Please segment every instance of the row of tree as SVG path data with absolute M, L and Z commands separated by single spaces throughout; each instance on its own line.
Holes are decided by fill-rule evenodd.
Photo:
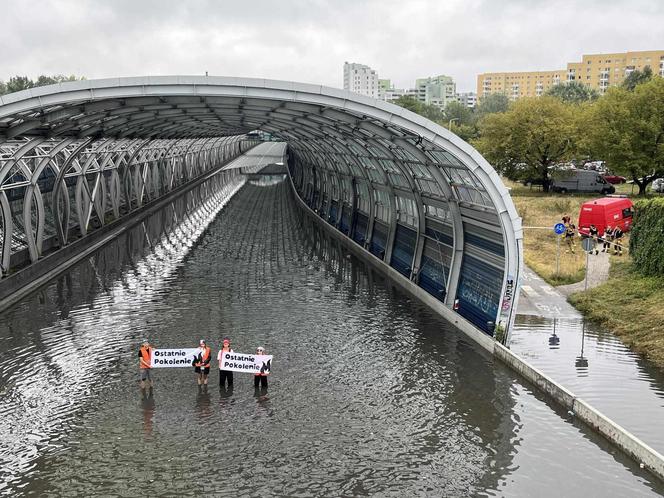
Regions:
M 44 75 L 40 75 L 37 79 L 33 80 L 25 76 L 13 76 L 6 82 L 0 80 L 0 95 L 11 93 L 31 88 L 49 85 L 69 81 L 74 81 L 82 79 L 74 75 L 67 76 L 63 75 L 54 75 L 50 76 Z
M 590 160 L 603 160 L 612 172 L 629 178 L 639 186 L 639 194 L 645 194 L 648 185 L 655 179 L 664 177 L 664 78 L 654 77 L 649 67 L 642 71 L 635 71 L 626 78 L 621 86 L 610 88 L 603 97 L 580 83 L 572 82 L 554 86 L 543 97 L 523 98 L 511 103 L 505 95 L 489 95 L 473 110 L 455 102 L 448 105 L 444 112 L 421 103 L 402 100 L 398 103 L 446 127 L 474 145 L 500 173 L 514 180 L 528 178 L 537 180 L 547 191 L 557 163 L 571 162 L 581 164 Z

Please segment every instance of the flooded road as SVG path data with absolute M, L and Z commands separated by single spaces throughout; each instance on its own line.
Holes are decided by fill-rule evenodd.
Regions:
M 664 373 L 632 351 L 614 334 L 593 323 L 584 323 L 583 319 L 555 319 L 530 316 L 518 316 L 513 330 L 511 350 L 570 390 L 659 452 L 664 453 L 664 401 Z
M 0 317 L 0 493 L 7 495 L 155 495 L 188 496 L 227 494 L 246 496 L 476 495 L 485 496 L 658 496 L 664 489 L 629 460 L 560 411 L 433 313 L 401 294 L 301 215 L 282 176 L 247 183 L 218 215 L 213 208 L 199 213 L 185 202 L 159 213 Z M 137 346 L 146 335 L 158 347 L 195 347 L 201 337 L 211 341 L 215 357 L 222 337 L 229 336 L 236 351 L 247 352 L 262 344 L 274 358 L 268 393 L 255 393 L 251 376 L 236 373 L 234 391 L 219 390 L 215 368 L 208 389 L 199 391 L 192 368 L 153 370 L 156 383 L 152 397 L 142 398 L 137 385 Z

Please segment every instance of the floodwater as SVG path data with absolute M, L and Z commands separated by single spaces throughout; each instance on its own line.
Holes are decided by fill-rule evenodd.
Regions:
M 617 336 L 595 324 L 586 322 L 582 319 L 552 319 L 533 316 L 518 316 L 512 336 L 511 349 L 520 356 L 586 401 L 656 450 L 664 455 L 664 373 L 627 347 Z
M 247 183 L 215 218 L 215 210 L 187 212 L 188 203 L 179 203 L 139 225 L 72 270 L 0 316 L 0 495 L 210 496 L 224 494 L 235 496 L 658 496 L 664 488 L 609 445 L 542 397 L 434 314 L 403 295 L 329 238 L 299 211 L 282 176 Z M 204 337 L 217 348 L 221 337 L 231 337 L 235 351 L 248 352 L 262 344 L 274 358 L 268 391 L 255 393 L 251 376 L 236 373 L 234 391 L 219 390 L 215 371 L 207 390 L 199 390 L 191 368 L 153 370 L 156 383 L 152 396 L 144 397 L 137 388 L 137 347 L 145 335 L 158 347 L 193 347 Z

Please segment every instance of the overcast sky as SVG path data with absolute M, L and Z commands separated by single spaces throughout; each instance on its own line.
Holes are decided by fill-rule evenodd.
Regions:
M 446 73 L 454 77 L 459 91 L 475 90 L 477 73 L 492 71 L 558 69 L 588 53 L 654 49 L 664 49 L 664 0 L 434 0 L 430 1 L 352 0 L 319 1 L 275 0 L 170 0 L 36 1 L 0 0 L 0 80 L 16 74 L 35 75 L 58 73 L 84 75 L 89 78 L 138 75 L 201 74 L 260 77 L 318 83 L 341 88 L 343 61 L 367 63 L 383 78 L 390 78 L 400 87 L 411 87 L 415 78 Z

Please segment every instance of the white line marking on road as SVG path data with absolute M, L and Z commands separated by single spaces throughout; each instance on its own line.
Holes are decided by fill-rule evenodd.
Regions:
M 526 285 L 522 285 L 521 287 L 523 290 L 528 296 L 535 297 L 539 296 L 539 293 L 534 290 L 531 286 Z

